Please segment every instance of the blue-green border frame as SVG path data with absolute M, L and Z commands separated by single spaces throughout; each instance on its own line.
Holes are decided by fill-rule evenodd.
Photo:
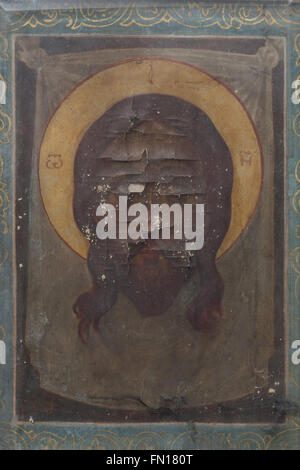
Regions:
M 294 105 L 291 100 L 293 81 L 300 77 L 300 5 L 285 7 L 272 7 L 255 4 L 251 7 L 241 4 L 212 4 L 205 6 L 183 0 L 179 7 L 159 7 L 139 8 L 135 6 L 111 9 L 83 9 L 13 12 L 0 11 L 0 78 L 7 83 L 7 103 L 0 105 L 0 339 L 5 341 L 7 349 L 7 365 L 0 365 L 0 449 L 191 449 L 300 449 L 300 365 L 293 365 L 291 361 L 291 343 L 300 338 L 300 158 L 300 104 Z M 115 424 L 37 423 L 19 424 L 13 422 L 14 318 L 14 263 L 13 210 L 14 206 L 13 167 L 14 138 L 13 117 L 13 36 L 20 34 L 84 34 L 127 35 L 236 36 L 281 36 L 286 38 L 286 158 L 286 278 L 285 300 L 287 320 L 287 396 L 290 407 L 289 416 L 284 424 L 197 424 L 193 423 L 143 424 Z

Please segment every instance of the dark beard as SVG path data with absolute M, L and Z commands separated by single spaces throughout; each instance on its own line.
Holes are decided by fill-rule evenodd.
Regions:
M 130 261 L 129 276 L 129 286 L 123 291 L 135 305 L 141 315 L 146 316 L 163 314 L 172 304 L 187 277 L 187 269 L 175 266 L 172 260 L 168 259 L 165 252 L 157 249 L 151 249 L 156 242 L 149 241 L 138 249 L 134 248 Z

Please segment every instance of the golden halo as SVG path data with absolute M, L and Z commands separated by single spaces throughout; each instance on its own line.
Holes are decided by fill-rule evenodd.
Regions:
M 53 115 L 45 131 L 41 145 L 39 167 L 40 188 L 43 202 L 50 221 L 60 237 L 79 255 L 86 259 L 89 246 L 88 240 L 82 235 L 74 220 L 73 208 L 74 177 L 73 172 L 75 155 L 80 142 L 89 127 L 110 108 L 119 101 L 134 95 L 154 93 L 175 96 L 195 105 L 207 114 L 227 144 L 232 156 L 234 173 L 232 193 L 232 205 L 231 222 L 227 233 L 217 253 L 217 258 L 228 250 L 247 226 L 255 210 L 259 198 L 262 179 L 262 162 L 260 145 L 251 119 L 238 99 L 222 84 L 206 73 L 188 64 L 166 59 L 136 59 L 123 62 L 101 71 L 84 81 L 68 95 Z

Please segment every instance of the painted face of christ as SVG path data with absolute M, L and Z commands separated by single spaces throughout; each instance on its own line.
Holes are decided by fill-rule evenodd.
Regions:
M 201 330 L 212 329 L 221 314 L 221 303 L 224 285 L 216 268 L 216 254 L 229 226 L 230 218 L 232 175 L 232 164 L 228 148 L 206 115 L 194 106 L 171 96 L 153 95 L 142 95 L 122 101 L 113 107 L 88 130 L 78 149 L 75 164 L 75 182 L 74 213 L 77 224 L 90 243 L 88 266 L 93 279 L 93 286 L 90 291 L 80 295 L 74 305 L 74 310 L 79 320 L 79 336 L 86 342 L 91 325 L 99 331 L 101 316 L 108 313 L 114 304 L 120 290 L 129 297 L 141 315 L 145 316 L 162 314 L 171 306 L 186 280 L 197 271 L 201 279 L 202 289 L 189 307 L 189 318 L 194 328 Z M 170 217 L 170 239 L 150 237 L 154 227 L 160 231 L 160 221 L 155 225 L 150 217 L 152 204 L 179 204 L 183 211 L 186 204 L 205 204 L 205 218 L 204 245 L 200 251 L 186 250 L 185 240 L 176 238 L 174 228 L 174 217 Z M 120 196 L 126 196 L 129 204 L 143 204 L 148 210 L 147 237 L 136 239 L 98 239 L 96 229 L 99 219 L 96 214 L 99 204 L 112 204 L 116 209 L 118 225 L 120 220 L 118 216 Z M 129 215 L 127 223 L 132 222 Z

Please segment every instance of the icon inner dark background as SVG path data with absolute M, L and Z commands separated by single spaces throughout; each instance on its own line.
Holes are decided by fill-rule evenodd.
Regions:
M 16 42 L 16 93 L 17 113 L 16 178 L 17 197 L 16 216 L 21 229 L 16 232 L 16 265 L 24 267 L 17 272 L 17 338 L 16 415 L 19 420 L 98 422 L 158 421 L 241 422 L 281 421 L 285 416 L 272 406 L 274 399 L 268 392 L 269 388 L 276 390 L 276 399 L 284 398 L 283 245 L 283 191 L 284 162 L 283 147 L 283 58 L 274 46 L 261 38 L 209 38 L 20 38 Z M 64 97 L 85 78 L 107 66 L 147 53 L 148 45 L 158 55 L 177 58 L 199 66 L 236 92 L 254 122 L 264 155 L 264 177 L 261 196 L 253 218 L 242 235 L 220 259 L 216 256 L 231 222 L 231 198 L 234 173 L 228 147 L 206 114 L 193 105 L 173 96 L 159 95 L 140 95 L 117 103 L 89 128 L 78 147 L 74 167 L 74 217 L 78 228 L 89 244 L 88 259 L 83 259 L 59 238 L 49 222 L 41 201 L 37 175 L 38 147 L 49 118 Z M 205 207 L 205 240 L 202 250 L 187 252 L 182 240 L 99 240 L 95 235 L 97 204 L 106 201 L 116 205 L 120 195 L 127 195 L 129 204 L 140 202 L 148 206 L 152 203 L 203 203 Z M 51 75 L 45 65 L 35 70 L 36 61 L 23 62 L 36 52 L 36 46 L 45 64 L 51 63 Z M 64 156 L 53 155 L 48 165 L 60 165 Z M 250 168 L 251 160 L 242 152 L 243 169 Z M 130 192 L 131 184 L 144 186 L 143 192 Z M 19 53 L 19 48 L 28 52 L 27 57 Z M 87 51 L 95 60 L 86 59 Z M 254 391 L 260 390 L 260 401 Z

